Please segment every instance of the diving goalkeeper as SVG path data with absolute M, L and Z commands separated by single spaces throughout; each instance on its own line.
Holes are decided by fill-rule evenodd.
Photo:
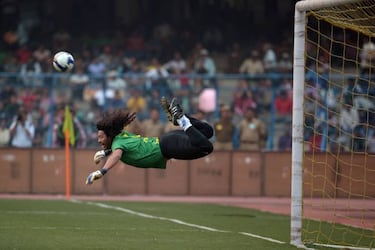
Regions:
M 178 125 L 184 129 L 171 131 L 163 135 L 159 138 L 155 137 L 144 137 L 130 133 L 123 128 L 128 125 L 136 118 L 136 114 L 128 112 L 124 110 L 116 110 L 106 114 L 96 123 L 98 142 L 103 149 L 95 153 L 94 162 L 98 163 L 102 160 L 107 159 L 102 169 L 93 172 L 89 174 L 86 180 L 86 184 L 90 185 L 96 180 L 101 178 L 113 167 L 120 161 L 131 166 L 142 168 L 156 168 L 165 169 L 167 160 L 171 158 L 185 160 L 190 160 L 199 158 L 209 155 L 213 150 L 213 145 L 209 140 L 213 135 L 213 128 L 207 123 L 203 122 L 184 114 L 180 105 L 173 100 L 170 102 L 163 97 L 161 101 L 161 104 L 169 119 L 174 125 Z

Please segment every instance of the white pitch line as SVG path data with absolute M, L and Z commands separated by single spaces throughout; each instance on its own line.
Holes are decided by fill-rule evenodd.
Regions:
M 146 218 L 155 219 L 166 221 L 186 226 L 197 228 L 204 230 L 215 232 L 229 233 L 231 231 L 226 231 L 217 229 L 210 227 L 189 223 L 176 219 L 156 216 L 147 214 L 124 208 L 105 204 L 96 202 L 86 202 L 75 200 L 71 200 L 72 202 L 81 203 L 97 206 L 103 208 L 115 210 L 142 217 Z M 267 237 L 262 236 L 250 233 L 242 232 L 238 232 L 239 234 L 247 236 L 254 238 L 260 239 L 271 242 L 279 244 L 285 244 L 286 242 L 281 241 Z
M 284 244 L 287 243 L 282 241 L 276 240 L 271 238 L 258 235 L 250 233 L 244 232 L 239 232 L 239 234 L 240 234 L 248 236 L 255 238 L 256 238 L 272 242 L 280 244 Z
M 100 207 L 119 211 L 138 216 L 151 219 L 155 219 L 173 222 L 174 223 L 192 227 L 204 230 L 216 232 L 228 232 L 217 229 L 213 228 L 199 225 L 185 222 L 180 220 L 176 219 L 169 218 L 156 216 L 143 213 L 120 207 L 107 205 L 107 204 L 91 202 L 85 202 L 86 204 L 93 205 Z

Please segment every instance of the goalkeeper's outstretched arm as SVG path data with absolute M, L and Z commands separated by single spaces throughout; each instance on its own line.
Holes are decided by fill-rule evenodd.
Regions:
M 95 153 L 94 158 L 94 163 L 97 164 L 103 159 L 104 159 L 112 153 L 112 150 L 110 149 L 106 149 L 104 150 L 100 150 Z
M 98 170 L 89 174 L 86 180 L 86 184 L 89 185 L 93 183 L 93 181 L 94 181 L 101 178 L 113 167 L 119 162 L 122 156 L 123 152 L 121 149 L 116 149 L 110 154 L 105 164 L 101 170 Z

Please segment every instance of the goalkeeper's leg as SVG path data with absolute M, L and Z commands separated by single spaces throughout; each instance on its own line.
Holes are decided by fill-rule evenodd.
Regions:
M 163 135 L 160 139 L 160 147 L 163 154 L 168 159 L 172 158 L 177 159 L 188 160 L 200 158 L 209 155 L 213 150 L 213 146 L 206 136 L 201 133 L 198 129 L 192 126 L 185 131 L 178 130 L 167 133 Z

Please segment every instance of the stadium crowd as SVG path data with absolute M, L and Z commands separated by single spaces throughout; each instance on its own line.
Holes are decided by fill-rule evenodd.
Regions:
M 121 32 L 116 32 L 111 36 L 91 36 L 74 37 L 66 31 L 60 30 L 53 35 L 50 43 L 20 43 L 9 36 L 2 45 L 0 56 L 1 85 L 0 94 L 0 142 L 3 146 L 26 147 L 63 147 L 62 125 L 65 105 L 70 105 L 74 118 L 77 142 L 75 147 L 97 147 L 95 123 L 97 117 L 106 109 L 126 108 L 137 113 L 138 121 L 128 130 L 148 136 L 158 136 L 171 128 L 160 108 L 159 101 L 161 96 L 176 97 L 181 103 L 185 111 L 209 122 L 215 127 L 216 134 L 214 138 L 216 149 L 235 149 L 258 150 L 267 148 L 269 116 L 274 115 L 276 124 L 281 124 L 280 134 L 273 135 L 277 140 L 276 146 L 267 149 L 291 150 L 292 79 L 291 75 L 293 67 L 291 53 L 292 46 L 289 40 L 277 45 L 261 39 L 247 46 L 239 42 L 224 44 L 220 30 L 211 30 L 200 40 L 194 39 L 192 31 L 186 30 L 176 33 L 169 24 L 155 26 L 151 38 L 147 39 L 143 29 L 135 29 L 125 38 Z M 320 68 L 308 70 L 306 80 L 306 119 L 305 140 L 308 146 L 306 150 L 338 150 L 336 145 L 344 145 L 344 150 L 354 149 L 359 151 L 374 150 L 374 102 L 362 97 L 373 94 L 368 88 L 350 80 L 340 89 L 329 89 L 321 78 L 314 77 L 315 73 L 323 74 L 329 67 L 323 64 Z M 54 53 L 61 50 L 71 51 L 75 58 L 75 69 L 69 74 L 52 74 L 51 59 Z M 227 100 L 215 100 L 222 80 L 217 74 L 233 74 L 237 85 L 233 90 L 232 97 Z M 331 105 L 327 114 L 316 104 L 324 101 Z M 338 107 L 338 93 L 346 93 L 342 107 Z M 328 145 L 324 146 L 321 140 L 324 134 L 329 136 Z M 269 75 L 277 73 L 280 77 L 276 81 Z M 357 112 L 365 104 L 367 112 Z M 318 115 L 327 115 L 328 119 L 317 119 Z

